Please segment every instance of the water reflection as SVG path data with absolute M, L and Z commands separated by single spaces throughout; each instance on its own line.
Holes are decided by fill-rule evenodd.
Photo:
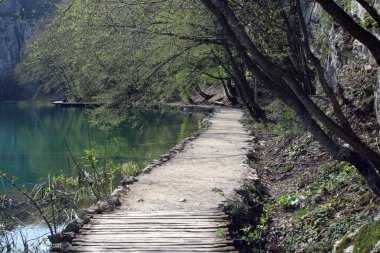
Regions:
M 125 123 L 120 129 L 106 131 L 90 126 L 84 109 L 72 108 L 56 108 L 44 103 L 14 102 L 2 102 L 0 106 L 0 169 L 12 176 L 16 176 L 20 184 L 33 184 L 43 177 L 63 171 L 70 172 L 71 168 L 68 164 L 68 154 L 65 144 L 65 138 L 74 156 L 80 157 L 83 150 L 89 146 L 89 136 L 96 155 L 101 158 L 105 155 L 107 159 L 116 162 L 122 162 L 126 160 L 130 160 L 142 165 L 148 158 L 155 157 L 165 152 L 196 129 L 197 123 L 203 116 L 199 113 L 188 114 L 169 112 L 140 112 L 138 116 L 139 122 L 138 127 L 133 127 L 133 122 Z

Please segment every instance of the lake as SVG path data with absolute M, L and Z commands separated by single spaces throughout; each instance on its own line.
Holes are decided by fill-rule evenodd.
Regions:
M 78 161 L 83 154 L 83 150 L 89 147 L 89 142 L 99 160 L 111 161 L 118 163 L 133 161 L 141 166 L 164 153 L 183 139 L 198 129 L 198 123 L 205 115 L 201 113 L 193 113 L 146 111 L 133 115 L 137 120 L 125 123 L 121 128 L 106 131 L 89 125 L 86 109 L 53 107 L 49 103 L 33 102 L 0 102 L 0 169 L 8 175 L 17 177 L 18 184 L 29 186 L 39 182 L 42 177 L 46 180 L 47 176 L 62 173 L 73 173 L 73 164 L 70 160 L 68 151 L 65 142 L 66 141 L 71 151 Z M 0 191 L 8 191 L 8 187 L 1 186 Z

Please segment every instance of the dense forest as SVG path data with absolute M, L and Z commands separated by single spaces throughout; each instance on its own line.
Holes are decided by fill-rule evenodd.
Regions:
M 55 16 L 43 21 L 24 50 L 24 58 L 17 67 L 16 74 L 19 83 L 36 85 L 39 93 L 52 93 L 64 96 L 70 101 L 96 102 L 103 105 L 91 113 L 98 123 L 117 123 L 124 111 L 108 109 L 126 108 L 136 104 L 166 103 L 174 97 L 181 97 L 182 102 L 191 103 L 193 94 L 197 92 L 207 98 L 202 88 L 217 84 L 221 85 L 231 104 L 241 104 L 255 122 L 270 122 L 267 102 L 275 99 L 294 114 L 297 124 L 302 125 L 334 160 L 347 163 L 355 167 L 374 195 L 380 196 L 380 156 L 377 143 L 379 110 L 378 66 L 380 62 L 380 41 L 378 37 L 380 24 L 377 1 L 363 0 L 341 1 L 326 0 L 306 1 L 301 0 L 277 1 L 206 0 L 194 1 L 141 1 L 125 0 L 121 1 L 69 0 L 57 5 Z M 20 16 L 40 15 L 52 6 L 43 2 L 31 6 L 27 2 L 21 2 L 25 9 L 37 11 L 26 12 Z M 357 114 L 362 114 L 369 118 L 358 123 L 352 114 L 353 109 L 346 108 L 355 108 Z M 352 100 L 347 96 L 351 91 L 350 82 L 357 81 L 355 93 Z M 368 119 L 376 125 L 368 127 Z

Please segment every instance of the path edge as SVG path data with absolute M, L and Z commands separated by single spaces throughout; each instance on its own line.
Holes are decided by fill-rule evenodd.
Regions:
M 201 127 L 193 133 L 172 148 L 166 153 L 160 156 L 149 165 L 138 171 L 136 177 L 130 177 L 124 180 L 123 181 L 120 186 L 116 187 L 112 193 L 108 196 L 105 196 L 102 201 L 100 201 L 85 210 L 81 217 L 73 220 L 68 223 L 61 232 L 48 237 L 52 243 L 49 249 L 49 253 L 67 253 L 71 251 L 73 241 L 77 234 L 79 234 L 82 227 L 90 222 L 96 213 L 97 214 L 109 213 L 113 211 L 118 207 L 121 206 L 120 198 L 126 195 L 129 189 L 129 186 L 138 181 L 138 177 L 144 174 L 149 174 L 153 169 L 163 165 L 173 158 L 178 154 L 183 151 L 187 145 L 198 137 L 209 128 L 212 124 L 211 120 L 218 111 L 217 106 L 193 106 L 174 104 L 167 104 L 164 108 L 172 110 L 176 110 L 192 112 L 204 112 L 206 115 L 201 122 Z

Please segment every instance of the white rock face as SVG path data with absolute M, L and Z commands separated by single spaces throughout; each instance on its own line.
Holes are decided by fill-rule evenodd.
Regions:
M 338 25 L 331 23 L 323 23 L 323 10 L 318 4 L 304 5 L 305 15 L 309 21 L 310 18 L 309 29 L 314 36 L 326 36 L 328 43 L 328 52 L 322 52 L 327 55 L 327 56 L 323 63 L 326 70 L 325 75 L 331 86 L 335 88 L 339 82 L 339 74 L 345 66 L 352 66 L 358 69 L 368 70 L 368 65 L 376 71 L 377 71 L 377 85 L 374 86 L 374 92 L 375 102 L 374 106 L 379 124 L 380 124 L 380 72 L 376 62 L 367 48 L 358 41 L 353 39 Z M 346 11 L 359 22 L 364 22 L 366 14 L 366 12 L 362 6 L 355 1 L 352 1 L 351 5 L 345 9 Z M 376 28 L 369 28 L 369 31 L 379 38 L 380 38 L 380 34 Z M 375 0 L 374 6 L 380 8 L 380 0 Z M 318 56 L 321 52 L 316 49 L 316 53 Z
M 13 67 L 19 62 L 20 58 L 20 53 L 26 39 L 30 37 L 31 33 L 31 27 L 32 20 L 24 19 L 21 15 L 22 7 L 18 0 L 8 0 L 1 4 L 0 13 L 0 81 L 2 81 L 9 76 L 12 72 Z

